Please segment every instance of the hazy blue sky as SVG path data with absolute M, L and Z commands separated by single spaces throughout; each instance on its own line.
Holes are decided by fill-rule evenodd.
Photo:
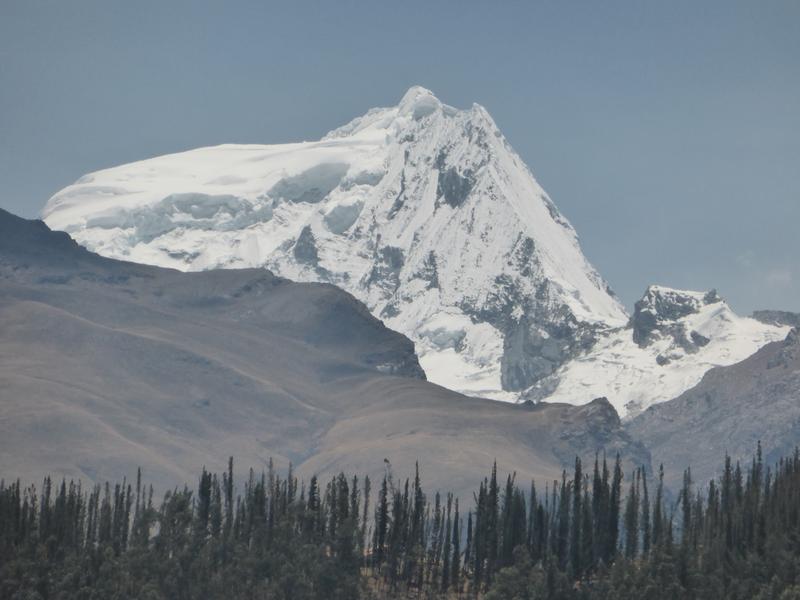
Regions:
M 580 234 L 585 252 L 629 306 L 651 282 L 698 289 L 715 287 L 741 312 L 763 307 L 800 309 L 800 1 L 691 2 L 468 2 L 464 1 L 194 2 L 0 0 L 0 206 L 27 217 L 35 216 L 51 194 L 87 172 L 154 155 L 223 142 L 270 143 L 314 139 L 374 106 L 395 104 L 411 84 L 422 84 L 453 106 L 482 103 Z

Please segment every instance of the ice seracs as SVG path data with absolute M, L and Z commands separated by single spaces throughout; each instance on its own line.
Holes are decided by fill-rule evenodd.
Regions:
M 429 380 L 465 393 L 508 400 L 523 396 L 589 402 L 592 391 L 612 374 L 575 370 L 580 365 L 609 366 L 589 359 L 616 338 L 630 337 L 627 312 L 581 252 L 577 235 L 500 132 L 488 112 L 478 104 L 462 111 L 442 103 L 427 89 L 413 86 L 395 107 L 373 109 L 315 142 L 277 145 L 222 145 L 154 158 L 93 173 L 53 196 L 42 213 L 49 226 L 69 232 L 77 241 L 102 255 L 185 270 L 263 266 L 296 281 L 328 281 L 352 293 L 389 326 L 412 337 Z M 664 395 L 659 383 L 669 365 L 648 364 L 647 384 L 641 384 L 644 401 Z M 613 397 L 617 389 L 627 403 L 634 398 L 629 384 L 613 378 L 614 387 L 594 395 Z M 626 339 L 638 357 L 644 352 L 637 342 Z

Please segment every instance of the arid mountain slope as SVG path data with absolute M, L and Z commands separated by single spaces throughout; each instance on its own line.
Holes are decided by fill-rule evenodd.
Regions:
M 800 332 L 794 328 L 784 340 L 769 344 L 747 359 L 731 366 L 714 368 L 707 373 L 699 384 L 673 400 L 651 407 L 628 423 L 628 429 L 635 438 L 646 441 L 652 453 L 654 465 L 664 462 L 668 483 L 679 486 L 684 467 L 691 466 L 694 479 L 703 482 L 715 475 L 726 452 L 735 460 L 749 461 L 755 451 L 758 441 L 762 443 L 765 463 L 771 464 L 783 456 L 789 455 L 800 442 Z
M 596 451 L 621 452 L 628 462 L 648 462 L 648 452 L 628 438 L 611 406 L 602 399 L 582 407 L 559 404 L 532 407 L 468 398 L 425 381 L 410 340 L 386 328 L 356 299 L 331 285 L 289 282 L 261 269 L 188 273 L 101 258 L 76 245 L 66 234 L 51 231 L 41 222 L 22 220 L 0 210 L 0 440 L 0 474 L 34 481 L 46 473 L 99 480 L 134 473 L 138 465 L 160 489 L 184 482 L 201 468 L 222 469 L 229 454 L 235 456 L 240 474 L 247 468 L 264 469 L 270 456 L 282 467 L 291 462 L 304 474 L 359 470 L 380 477 L 389 459 L 397 478 L 411 473 L 418 459 L 428 484 L 468 492 L 497 460 L 501 470 L 517 470 L 520 477 L 554 478 L 580 454 L 589 460 Z

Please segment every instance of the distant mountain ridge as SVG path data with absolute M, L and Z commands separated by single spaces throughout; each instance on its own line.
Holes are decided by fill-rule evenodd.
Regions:
M 279 145 L 225 145 L 154 158 L 86 175 L 51 198 L 42 214 L 51 228 L 65 230 L 87 248 L 106 256 L 191 271 L 215 268 L 264 267 L 292 280 L 332 282 L 362 300 L 377 318 L 414 340 L 424 370 L 432 381 L 467 394 L 513 401 L 549 399 L 581 404 L 606 395 L 622 415 L 673 397 L 695 384 L 709 367 L 740 361 L 764 344 L 784 337 L 787 329 L 740 318 L 726 308 L 718 318 L 710 316 L 705 326 L 691 325 L 698 335 L 715 334 L 707 346 L 664 335 L 670 318 L 663 313 L 655 337 L 644 344 L 634 339 L 646 313 L 640 310 L 634 324 L 605 281 L 583 255 L 575 231 L 506 140 L 486 110 L 477 104 L 463 111 L 444 104 L 427 89 L 412 86 L 396 106 L 373 109 L 317 141 Z M 692 365 L 678 361 L 678 353 L 693 353 Z M 669 295 L 666 288 L 652 288 L 658 297 Z M 688 314 L 675 313 L 675 320 L 693 320 Z M 676 292 L 673 296 L 692 297 L 693 292 Z
M 134 474 L 138 465 L 160 491 L 190 481 L 201 467 L 222 471 L 228 456 L 235 456 L 240 473 L 264 469 L 271 456 L 282 469 L 291 462 L 300 473 L 326 476 L 343 471 L 382 476 L 387 458 L 399 477 L 413 473 L 414 462 L 424 460 L 423 477 L 438 486 L 467 494 L 496 461 L 502 470 L 516 471 L 521 478 L 553 479 L 579 455 L 590 461 L 596 451 L 621 452 L 628 467 L 650 463 L 646 448 L 630 439 L 609 402 L 601 400 L 579 407 L 562 404 L 525 406 L 468 398 L 425 381 L 410 340 L 387 328 L 356 299 L 330 284 L 290 282 L 263 269 L 230 269 L 188 273 L 100 257 L 79 246 L 66 233 L 50 231 L 43 222 L 23 220 L 0 209 L 0 454 L 0 478 L 35 482 L 47 473 L 96 481 Z
M 782 325 L 800 329 L 800 313 L 776 310 L 758 310 L 753 313 L 752 317 L 761 322 L 774 325 Z

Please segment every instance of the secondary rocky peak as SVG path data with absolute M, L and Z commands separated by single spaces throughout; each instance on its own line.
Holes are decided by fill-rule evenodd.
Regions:
M 798 362 L 800 359 L 800 328 L 795 327 L 789 332 L 782 343 L 782 348 L 779 354 L 780 360 L 784 367 L 789 367 L 792 362 Z
M 652 285 L 647 288 L 644 295 L 636 304 L 636 312 L 650 312 L 665 320 L 674 320 L 683 316 L 696 312 L 701 306 L 723 301 L 715 289 L 705 292 L 701 292 L 676 289 L 658 285 Z
M 768 370 L 778 367 L 786 369 L 790 369 L 800 361 L 800 328 L 793 328 L 787 335 L 781 344 L 779 349 L 769 359 L 767 365 Z M 797 371 L 797 375 L 800 376 L 800 371 Z
M 632 328 L 634 341 L 641 346 L 647 345 L 654 333 L 662 331 L 675 325 L 682 318 L 699 313 L 701 309 L 709 305 L 724 302 L 714 289 L 707 292 L 699 292 L 675 289 L 662 286 L 652 285 L 647 288 L 643 297 L 636 302 L 630 324 Z M 700 334 L 693 332 L 697 342 L 702 345 L 704 337 Z
M 700 292 L 681 290 L 655 285 L 649 287 L 637 303 L 627 326 L 604 333 L 590 347 L 527 390 L 524 395 L 529 398 L 556 401 L 588 402 L 593 397 L 605 394 L 622 417 L 628 418 L 654 404 L 672 399 L 699 381 L 709 369 L 743 360 L 768 343 L 785 338 L 789 328 L 759 322 L 755 319 L 737 316 L 715 290 Z

